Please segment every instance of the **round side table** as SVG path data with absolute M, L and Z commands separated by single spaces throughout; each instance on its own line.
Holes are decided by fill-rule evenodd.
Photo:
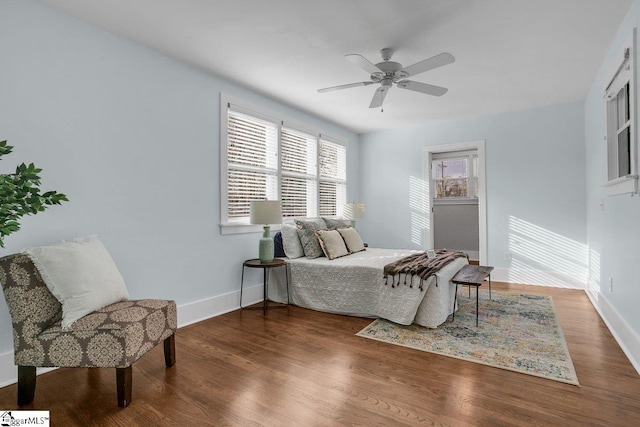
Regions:
M 285 260 L 280 258 L 275 258 L 270 262 L 262 262 L 258 259 L 250 259 L 243 262 L 241 283 L 240 302 L 240 309 L 258 309 L 262 308 L 264 315 L 266 312 L 267 308 L 283 308 L 288 306 L 289 300 L 289 285 L 288 272 L 286 268 Z M 245 268 L 263 268 L 263 276 L 264 290 L 262 307 L 242 307 L 243 288 Z M 278 267 L 285 267 L 285 271 L 287 294 L 287 304 L 274 305 L 268 306 L 268 288 L 269 270 Z

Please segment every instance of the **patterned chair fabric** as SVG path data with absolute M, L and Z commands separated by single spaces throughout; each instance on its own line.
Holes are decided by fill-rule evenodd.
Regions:
M 44 367 L 97 367 L 126 368 L 158 344 L 173 335 L 177 328 L 177 314 L 175 301 L 150 299 L 121 301 L 88 314 L 65 329 L 61 328 L 62 306 L 46 286 L 32 260 L 25 254 L 17 254 L 0 258 L 0 279 L 12 320 L 15 364 L 19 366 Z

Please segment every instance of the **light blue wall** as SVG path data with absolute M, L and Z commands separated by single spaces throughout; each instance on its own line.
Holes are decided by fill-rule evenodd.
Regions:
M 425 146 L 462 142 L 482 139 L 486 140 L 486 150 L 488 263 L 498 268 L 520 270 L 520 275 L 511 276 L 517 280 L 527 281 L 526 270 L 541 271 L 551 280 L 565 280 L 554 273 L 586 276 L 585 246 L 586 242 L 585 201 L 584 112 L 583 103 L 574 103 L 496 115 L 461 119 L 395 130 L 369 133 L 361 136 L 361 200 L 366 206 L 366 217 L 358 224 L 368 243 L 374 246 L 412 248 L 425 248 L 425 242 L 415 239 L 416 215 L 412 200 L 416 197 L 416 182 L 423 179 L 422 151 Z M 508 251 L 513 253 L 513 261 L 505 262 L 503 254 Z
M 586 143 L 587 235 L 591 261 L 589 286 L 599 297 L 608 301 L 635 333 L 640 335 L 640 311 L 637 306 L 640 299 L 640 197 L 627 195 L 605 196 L 603 185 L 607 176 L 606 168 L 605 115 L 603 96 L 605 77 L 609 72 L 623 43 L 631 34 L 633 27 L 640 27 L 640 1 L 635 1 L 621 27 L 585 100 L 585 139 Z M 608 278 L 613 279 L 613 293 L 608 290 Z M 599 206 L 604 200 L 604 210 Z
M 170 298 L 183 304 L 239 290 L 241 261 L 256 256 L 259 234 L 219 235 L 220 205 L 219 195 L 220 91 L 319 128 L 348 140 L 349 199 L 358 198 L 358 135 L 295 110 L 279 103 L 67 16 L 30 0 L 2 0 L 0 6 L 0 140 L 7 139 L 16 150 L 0 164 L 0 170 L 7 173 L 20 162 L 33 162 L 43 169 L 43 188 L 60 190 L 69 196 L 70 202 L 24 220 L 20 232 L 7 238 L 4 254 L 20 251 L 24 248 L 97 233 L 111 253 L 125 278 L 131 296 Z M 0 354 L 12 351 L 11 324 L 4 298 L 0 298 Z

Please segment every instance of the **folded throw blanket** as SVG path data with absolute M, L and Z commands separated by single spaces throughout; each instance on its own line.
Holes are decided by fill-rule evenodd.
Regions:
M 445 249 L 435 249 L 436 257 L 429 259 L 426 252 L 421 252 L 407 256 L 384 266 L 383 273 L 383 277 L 385 280 L 385 285 L 388 285 L 388 280 L 390 276 L 392 280 L 391 286 L 395 287 L 401 283 L 401 275 L 404 274 L 404 283 L 406 286 L 409 277 L 409 286 L 412 287 L 412 279 L 415 274 L 421 279 L 419 287 L 422 292 L 423 288 L 423 282 L 430 276 L 435 274 L 443 267 L 457 258 L 464 257 L 468 259 L 468 255 L 460 251 L 449 251 Z

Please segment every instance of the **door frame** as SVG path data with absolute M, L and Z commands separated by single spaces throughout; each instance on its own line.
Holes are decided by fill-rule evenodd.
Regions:
M 423 167 L 424 181 L 428 183 L 426 196 L 428 221 L 424 231 L 425 235 L 425 241 L 429 248 L 433 248 L 434 242 L 433 223 L 433 192 L 429 190 L 434 187 L 431 168 L 433 154 L 447 152 L 473 150 L 477 150 L 478 158 L 478 187 L 479 233 L 479 261 L 481 265 L 488 265 L 487 252 L 487 229 L 486 180 L 485 139 L 464 142 L 427 146 L 423 147 Z

